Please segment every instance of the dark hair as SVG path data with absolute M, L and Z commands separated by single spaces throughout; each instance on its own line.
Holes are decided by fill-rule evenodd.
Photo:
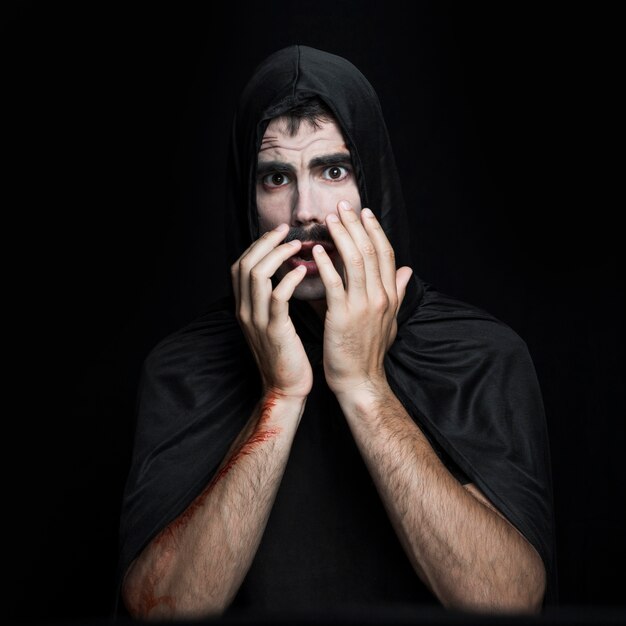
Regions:
M 285 122 L 286 126 L 286 132 L 292 137 L 296 135 L 303 121 L 307 122 L 312 128 L 320 128 L 320 122 L 332 121 L 336 118 L 323 100 L 317 96 L 312 96 L 295 105 L 277 117 Z

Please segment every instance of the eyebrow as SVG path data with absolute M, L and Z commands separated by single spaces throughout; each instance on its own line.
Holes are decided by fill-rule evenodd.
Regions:
M 315 157 L 309 161 L 308 166 L 311 169 L 322 166 L 328 167 L 330 166 L 352 164 L 351 160 L 351 156 L 349 152 L 339 152 Z M 273 161 L 258 162 L 257 167 L 257 177 L 261 177 L 274 172 L 291 174 L 295 173 L 295 168 L 290 164 L 282 161 L 272 160 Z

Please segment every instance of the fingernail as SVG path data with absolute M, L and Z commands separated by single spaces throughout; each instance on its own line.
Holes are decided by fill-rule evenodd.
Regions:
M 332 213 L 327 216 L 327 220 L 333 222 L 338 222 L 339 220 L 338 216 L 336 214 Z
M 296 239 L 297 240 L 292 240 L 288 242 L 288 244 L 293 246 L 296 247 L 300 245 L 300 241 Z
M 319 253 L 324 253 L 325 251 L 324 247 L 318 244 L 313 247 L 313 250 Z
M 363 210 L 362 208 L 362 213 L 365 217 L 370 218 L 374 217 L 374 215 L 372 211 L 368 208 L 364 208 Z
M 281 223 L 273 230 L 278 231 L 282 230 L 285 225 L 284 223 Z
M 343 200 L 339 202 L 339 208 L 341 208 L 343 210 L 350 210 L 350 205 L 347 201 Z

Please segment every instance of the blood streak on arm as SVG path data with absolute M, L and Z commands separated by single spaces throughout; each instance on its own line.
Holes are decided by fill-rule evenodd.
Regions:
M 168 528 L 175 529 L 185 526 L 192 517 L 197 509 L 202 505 L 217 483 L 221 481 L 243 457 L 250 454 L 262 443 L 271 439 L 280 433 L 282 429 L 276 428 L 268 428 L 267 424 L 270 418 L 272 410 L 276 404 L 277 394 L 270 394 L 265 400 L 260 411 L 260 416 L 254 432 L 233 454 L 218 471 L 209 484 L 190 505 Z
M 262 443 L 270 440 L 281 432 L 280 428 L 268 428 L 267 424 L 277 400 L 277 394 L 270 394 L 265 400 L 261 408 L 259 417 L 253 434 L 240 445 L 233 454 L 218 471 L 209 484 L 196 498 L 185 511 L 158 534 L 153 541 L 153 547 L 161 547 L 154 553 L 160 555 L 153 574 L 149 576 L 140 595 L 141 615 L 148 615 L 156 606 L 165 605 L 172 610 L 176 607 L 176 601 L 174 597 L 167 595 L 157 596 L 155 590 L 160 578 L 158 573 L 164 571 L 175 556 L 175 551 L 173 547 L 177 542 L 177 534 L 186 526 L 214 488 L 232 469 L 241 458 L 250 454 Z
M 237 463 L 242 457 L 248 455 L 252 452 L 262 443 L 271 439 L 282 431 L 278 428 L 267 428 L 267 423 L 271 415 L 271 410 L 276 405 L 277 394 L 270 394 L 265 400 L 261 408 L 260 415 L 257 425 L 256 431 L 246 440 L 217 473 L 207 488 L 201 495 L 202 501 L 213 488 Z

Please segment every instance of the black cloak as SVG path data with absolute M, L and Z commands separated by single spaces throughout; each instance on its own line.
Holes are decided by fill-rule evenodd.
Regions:
M 533 364 L 524 341 L 502 322 L 481 310 L 440 293 L 413 274 L 400 312 L 398 335 L 384 362 L 390 386 L 446 464 L 462 482 L 474 482 L 540 553 L 548 574 L 547 603 L 556 599 L 550 455 L 543 404 Z M 397 539 L 336 400 L 325 384 L 321 359 L 323 323 L 306 303 L 292 300 L 289 310 L 313 366 L 315 380 L 259 550 L 233 606 L 298 609 L 369 603 L 438 603 L 413 571 Z M 145 359 L 138 396 L 137 422 L 132 461 L 122 504 L 118 586 L 129 564 L 155 535 L 180 514 L 209 483 L 234 438 L 247 421 L 260 395 L 259 374 L 234 314 L 234 301 L 229 298 L 217 302 L 203 315 L 159 343 Z M 378 97 L 363 74 L 344 58 L 305 46 L 294 45 L 275 52 L 259 65 L 243 92 L 233 122 L 228 166 L 230 193 L 227 204 L 235 260 L 258 234 L 255 200 L 256 157 L 268 122 L 307 96 L 319 96 L 335 115 L 350 151 L 362 203 L 376 213 L 395 250 L 398 265 L 413 265 L 402 191 Z

